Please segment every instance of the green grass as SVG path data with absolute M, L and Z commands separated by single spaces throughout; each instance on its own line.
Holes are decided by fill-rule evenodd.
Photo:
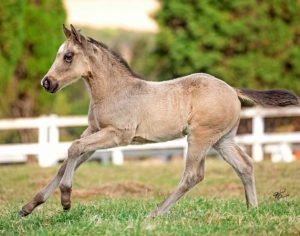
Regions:
M 300 161 L 292 164 L 273 164 L 266 162 L 256 164 L 256 180 L 260 206 L 256 209 L 247 210 L 244 201 L 244 195 L 242 185 L 229 166 L 222 161 L 208 159 L 206 166 L 206 179 L 176 204 L 167 215 L 153 219 L 147 218 L 148 213 L 174 189 L 180 178 L 182 170 L 182 163 L 178 161 L 166 164 L 146 163 L 128 163 L 122 167 L 110 166 L 100 166 L 95 163 L 86 163 L 76 174 L 72 199 L 74 204 L 69 212 L 63 212 L 59 202 L 59 191 L 55 192 L 52 198 L 45 204 L 36 209 L 33 214 L 25 218 L 20 218 L 18 214 L 19 208 L 31 198 L 55 173 L 58 167 L 46 169 L 41 169 L 36 165 L 0 166 L 0 235 L 146 235 L 300 235 Z M 279 200 L 274 199 L 273 193 L 285 188 L 290 197 Z

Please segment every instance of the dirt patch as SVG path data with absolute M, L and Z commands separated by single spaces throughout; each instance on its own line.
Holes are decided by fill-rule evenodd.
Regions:
M 241 184 L 229 183 L 231 184 L 227 184 L 221 187 L 221 192 L 226 191 L 238 191 L 238 192 L 242 190 L 243 190 L 243 186 Z
M 212 186 L 208 186 L 204 191 L 206 196 L 220 197 L 225 198 L 239 197 L 243 197 L 243 188 L 242 184 L 232 183 L 227 183 L 229 184 L 216 185 Z
M 0 204 L 4 204 L 7 200 L 6 198 L 0 195 Z
M 155 196 L 163 194 L 155 190 L 151 187 L 145 185 L 145 184 L 137 182 L 122 182 L 120 183 L 111 183 L 103 185 L 93 189 L 83 189 L 79 190 L 74 189 L 72 193 L 72 195 L 77 197 L 84 198 L 95 196 L 102 196 L 114 198 L 130 197 L 147 196 Z

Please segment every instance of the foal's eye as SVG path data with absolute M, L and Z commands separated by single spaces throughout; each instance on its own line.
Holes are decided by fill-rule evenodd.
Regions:
M 68 52 L 70 53 L 66 53 L 64 56 L 64 61 L 68 63 L 71 63 L 72 62 L 73 54 L 72 52 Z

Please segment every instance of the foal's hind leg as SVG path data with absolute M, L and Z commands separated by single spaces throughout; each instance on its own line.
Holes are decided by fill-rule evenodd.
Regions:
M 68 159 L 67 161 L 66 159 L 60 168 L 56 176 L 50 181 L 48 185 L 35 195 L 33 199 L 28 203 L 22 207 L 20 211 L 20 215 L 22 216 L 26 216 L 32 213 L 33 210 L 38 206 L 45 202 L 51 195 L 58 186 L 64 174 Z M 88 153 L 81 157 L 80 161 L 78 161 L 76 168 L 77 168 L 92 155 L 93 152 L 89 153 Z
M 220 154 L 224 159 L 224 160 L 230 164 L 241 179 L 243 183 L 245 191 L 246 202 L 248 207 L 255 207 L 258 205 L 257 200 L 255 184 L 254 173 L 252 159 L 236 144 L 233 139 L 235 133 L 233 130 L 230 134 L 222 138 L 218 143 L 213 146 Z
M 174 203 L 178 200 L 187 192 L 194 186 L 198 183 L 203 180 L 204 176 L 205 157 L 211 145 L 211 142 L 207 140 L 199 140 L 199 138 L 189 137 L 189 141 L 188 154 L 186 160 L 184 173 L 182 178 L 177 188 L 158 208 L 151 212 L 150 217 L 154 217 L 162 215 L 168 211 Z

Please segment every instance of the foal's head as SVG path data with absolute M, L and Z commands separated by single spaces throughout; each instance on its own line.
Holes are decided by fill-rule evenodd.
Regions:
M 133 72 L 126 62 L 121 56 L 109 49 L 106 45 L 91 38 L 87 38 L 82 35 L 71 25 L 71 31 L 64 26 L 62 27 L 67 40 L 61 45 L 57 53 L 56 59 L 46 75 L 41 81 L 41 85 L 49 92 L 53 93 L 73 82 L 81 78 L 90 78 L 92 68 L 97 68 L 98 76 L 102 73 L 102 78 L 104 77 L 117 78 L 118 76 L 123 78 L 130 77 L 141 78 Z
M 64 26 L 63 27 L 64 33 L 66 37 L 66 41 L 61 45 L 57 53 L 56 59 L 46 75 L 41 81 L 41 85 L 49 92 L 53 93 L 73 82 L 88 74 L 89 68 L 89 63 L 88 58 L 89 44 L 84 36 L 82 36 L 71 24 L 71 31 Z

